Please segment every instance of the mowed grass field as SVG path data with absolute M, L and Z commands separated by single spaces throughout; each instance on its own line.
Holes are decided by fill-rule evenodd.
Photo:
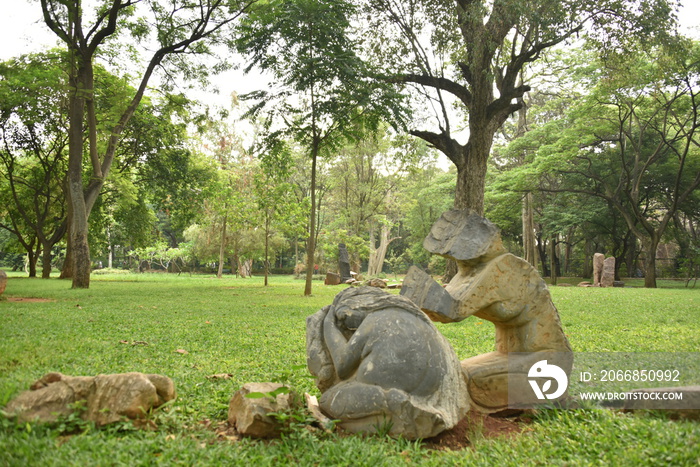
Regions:
M 469 430 L 470 447 L 456 451 L 434 450 L 424 444 L 378 436 L 321 435 L 302 432 L 272 442 L 220 437 L 212 427 L 226 420 L 230 396 L 246 382 L 277 381 L 289 384 L 297 391 L 319 394 L 305 370 L 305 318 L 330 302 L 341 287 L 315 283 L 313 297 L 302 297 L 303 281 L 273 275 L 267 288 L 259 277 L 245 279 L 159 274 L 94 276 L 89 290 L 70 290 L 70 282 L 10 277 L 4 299 L 39 298 L 51 301 L 0 301 L 0 408 L 45 373 L 55 371 L 74 376 L 136 371 L 165 374 L 174 380 L 179 394 L 175 403 L 154 415 L 157 431 L 135 431 L 124 425 L 98 429 L 73 421 L 73 434 L 66 434 L 64 426 L 21 425 L 0 416 L 0 465 L 13 465 L 469 465 L 698 465 L 700 461 L 700 422 L 670 420 L 659 413 L 629 414 L 606 410 L 542 411 L 518 436 L 485 438 L 477 425 Z M 605 289 L 554 287 L 550 288 L 574 352 L 700 352 L 700 288 L 684 289 L 681 283 L 662 282 L 657 290 L 639 288 Z M 493 350 L 493 324 L 472 317 L 459 324 L 439 325 L 461 359 Z M 216 374 L 232 374 L 231 379 L 207 378 Z

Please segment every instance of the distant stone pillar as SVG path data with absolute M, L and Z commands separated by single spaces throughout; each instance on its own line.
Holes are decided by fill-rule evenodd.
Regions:
M 605 256 L 600 253 L 595 253 L 593 259 L 593 286 L 597 287 L 601 287 L 601 281 L 604 264 Z
M 350 263 L 349 254 L 345 244 L 341 243 L 338 245 L 339 251 L 339 256 L 338 265 L 339 271 L 341 278 L 341 283 L 353 278 L 350 272 Z
M 611 287 L 614 285 L 615 265 L 615 257 L 609 257 L 605 258 L 603 268 L 600 284 L 601 287 Z

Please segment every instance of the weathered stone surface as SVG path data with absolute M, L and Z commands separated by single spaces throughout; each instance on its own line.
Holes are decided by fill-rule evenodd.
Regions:
M 628 391 L 632 394 L 638 393 L 637 395 L 626 399 L 623 406 L 623 410 L 660 410 L 669 414 L 689 419 L 700 420 L 700 386 L 686 386 L 682 387 L 647 388 Z M 665 398 L 664 394 L 670 393 L 682 393 L 682 399 L 672 398 Z M 644 393 L 658 393 L 659 397 L 644 397 Z
M 411 300 L 435 321 L 448 322 L 460 321 L 473 315 L 494 323 L 496 330 L 495 351 L 464 360 L 461 365 L 466 379 L 472 407 L 483 412 L 495 412 L 506 409 L 509 404 L 509 392 L 532 392 L 527 377 L 527 372 L 534 363 L 544 359 L 545 354 L 558 357 L 549 363 L 558 364 L 569 375 L 572 366 L 571 349 L 562 328 L 559 316 L 545 283 L 534 268 L 526 261 L 506 252 L 502 245 L 500 234 L 492 229 L 488 221 L 465 211 L 448 211 L 437 221 L 424 245 L 429 246 L 436 244 L 430 237 L 440 237 L 439 247 L 430 250 L 456 259 L 458 272 L 444 290 L 429 275 L 412 268 L 404 281 L 401 295 Z M 469 245 L 467 249 L 460 249 L 458 243 L 466 241 Z M 517 369 L 518 375 L 513 375 L 511 369 Z M 513 387 L 513 380 L 520 382 Z
M 601 280 L 603 271 L 605 256 L 600 253 L 595 253 L 593 259 L 593 285 L 597 287 L 601 287 Z
M 266 382 L 267 383 L 247 383 L 238 391 L 234 395 L 230 401 L 228 415 L 228 422 L 240 433 L 246 436 L 258 438 L 266 438 L 279 436 L 279 425 L 276 420 L 269 416 L 269 413 L 290 409 L 290 394 L 277 394 L 275 398 L 270 397 L 250 398 L 245 396 L 251 393 L 269 394 L 283 387 L 283 384 Z
M 494 241 L 500 241 L 500 235 L 496 226 L 486 219 L 474 214 L 469 214 L 464 211 L 452 210 L 444 213 L 432 227 L 430 232 L 424 241 L 423 246 L 428 251 L 451 259 L 465 261 L 483 256 Z
M 369 279 L 366 283 L 366 285 L 373 287 L 381 288 L 385 288 L 387 287 L 387 283 L 383 280 L 378 278 L 371 278 L 373 279 Z
M 338 268 L 341 278 L 341 282 L 345 282 L 349 279 L 353 279 L 351 272 L 349 254 L 345 244 L 341 243 L 338 245 L 339 251 Z
M 0 296 L 3 294 L 6 288 L 7 281 L 7 277 L 6 273 L 2 270 L 0 270 Z
M 321 410 L 317 397 L 306 393 L 304 395 L 306 403 L 307 408 L 309 412 L 316 420 L 321 427 L 329 431 L 334 426 L 334 422 L 329 418 L 324 415 Z
M 600 287 L 612 287 L 614 282 L 615 270 L 615 257 L 609 257 L 604 259 L 603 269 L 600 281 Z
M 433 321 L 444 322 L 452 322 L 460 320 L 459 310 L 460 304 L 440 284 L 433 280 L 431 276 L 416 266 L 411 266 L 408 271 L 403 283 L 400 294 L 408 298 L 430 317 Z
M 328 272 L 325 279 L 324 284 L 327 285 L 337 285 L 341 284 L 341 276 L 338 274 L 330 272 Z
M 99 375 L 95 377 L 75 377 L 63 375 L 59 373 L 49 373 L 33 384 L 30 391 L 23 392 L 10 402 L 4 410 L 21 421 L 37 420 L 46 422 L 55 421 L 58 417 L 70 414 L 73 410 L 72 405 L 80 401 L 85 401 L 85 412 L 81 415 L 84 419 L 103 425 L 120 420 L 124 417 L 132 419 L 143 418 L 147 411 L 160 405 L 176 397 L 174 385 L 171 379 L 161 375 L 147 375 L 140 373 L 132 373 L 105 375 Z
M 319 406 L 328 417 L 340 420 L 340 426 L 352 432 L 371 432 L 382 426 L 391 426 L 389 434 L 412 439 L 430 437 L 456 425 L 468 409 L 467 394 L 458 359 L 450 345 L 425 315 L 410 301 L 372 287 L 349 288 L 337 295 L 333 303 L 307 318 L 307 360 L 310 371 L 317 377 L 317 385 L 323 394 Z
M 87 399 L 87 406 L 86 417 L 100 425 L 104 425 L 118 421 L 124 416 L 131 419 L 142 418 L 150 408 L 160 406 L 156 387 L 147 376 L 141 373 L 126 373 L 124 374 L 98 375 L 94 379 L 93 388 Z

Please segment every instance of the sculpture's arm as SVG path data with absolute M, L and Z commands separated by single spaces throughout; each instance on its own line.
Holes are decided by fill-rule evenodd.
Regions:
M 336 326 L 334 313 L 329 311 L 324 320 L 324 337 L 326 346 L 330 353 L 339 379 L 346 379 L 351 376 L 361 363 L 362 357 L 362 351 L 366 338 L 357 339 L 359 328 L 350 340 L 346 340 L 341 331 Z
M 465 318 L 458 316 L 459 303 L 441 286 L 428 274 L 415 266 L 411 266 L 403 282 L 400 294 L 413 302 L 434 321 L 445 322 L 450 322 L 459 321 Z

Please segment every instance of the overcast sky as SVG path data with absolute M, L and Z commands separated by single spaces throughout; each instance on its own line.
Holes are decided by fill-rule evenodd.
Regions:
M 56 37 L 43 23 L 40 4 L 38 0 L 0 0 L 3 14 L 0 18 L 0 60 L 4 60 L 21 54 L 40 51 L 58 44 Z M 216 82 L 221 91 L 221 96 L 207 96 L 203 94 L 197 98 L 211 101 L 208 103 L 223 105 L 222 96 L 228 96 L 234 91 L 241 93 L 251 91 L 260 84 L 259 78 L 253 79 L 242 79 L 239 73 L 231 72 L 224 76 L 216 78 Z M 700 38 L 700 0 L 683 0 L 686 5 L 682 9 L 679 16 L 683 32 Z

